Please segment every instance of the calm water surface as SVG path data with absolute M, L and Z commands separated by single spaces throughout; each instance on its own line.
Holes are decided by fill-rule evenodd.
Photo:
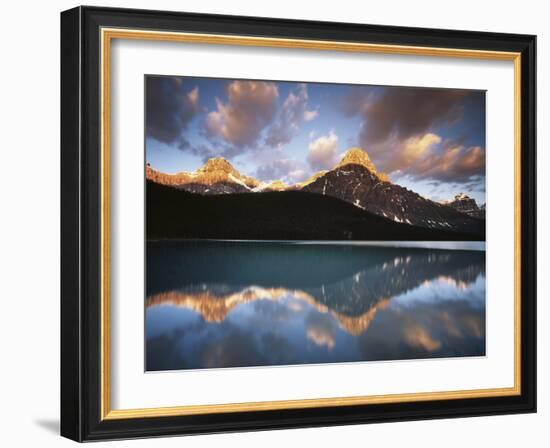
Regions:
M 146 367 L 148 371 L 251 366 L 475 356 L 485 356 L 485 245 L 453 243 L 443 249 L 400 246 L 385 247 L 380 245 L 313 243 L 189 241 L 147 242 L 147 278 L 145 307 Z

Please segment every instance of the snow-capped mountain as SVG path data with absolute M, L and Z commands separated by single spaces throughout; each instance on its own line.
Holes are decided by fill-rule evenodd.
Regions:
M 209 159 L 203 166 L 194 172 L 182 172 L 175 174 L 162 173 L 146 166 L 146 178 L 153 182 L 204 195 L 213 195 L 237 193 L 254 193 L 298 190 L 328 196 L 348 202 L 359 208 L 396 222 L 434 229 L 461 232 L 480 232 L 483 225 L 479 218 L 483 212 L 472 199 L 464 195 L 457 195 L 452 203 L 444 204 L 429 200 L 412 191 L 391 182 L 386 174 L 379 172 L 366 152 L 358 147 L 348 150 L 338 164 L 331 170 L 317 172 L 304 182 L 288 185 L 279 180 L 266 183 L 241 174 L 226 160 L 222 158 Z
M 148 166 L 146 168 L 146 178 L 157 183 L 174 187 L 195 193 L 206 194 L 221 194 L 250 192 L 259 187 L 261 182 L 253 178 L 243 175 L 231 165 L 228 161 L 223 158 L 211 158 L 200 168 L 193 172 L 182 172 L 175 174 L 168 174 L 157 171 Z
M 366 151 L 365 151 L 360 148 L 355 147 L 349 149 L 344 155 L 340 162 L 336 166 L 334 169 L 342 168 L 348 165 L 356 165 L 364 167 L 377 177 L 381 181 L 389 182 L 389 177 L 384 173 L 378 172 L 374 164 L 370 159 Z
M 447 205 L 462 213 L 464 213 L 475 218 L 481 219 L 485 219 L 485 204 L 478 206 L 475 200 L 464 193 L 460 193 L 455 196 L 453 200 L 443 202 L 443 204 Z
M 267 183 L 263 183 L 259 186 L 253 189 L 254 192 L 267 191 L 284 191 L 288 189 L 290 187 L 285 182 L 278 180 L 277 180 Z
M 386 175 L 379 173 L 365 151 L 355 148 L 347 152 L 340 163 L 332 170 L 319 177 L 313 182 L 303 187 L 303 190 L 330 196 L 349 202 L 363 209 L 397 222 L 430 228 L 459 231 L 469 231 L 479 228 L 479 223 L 468 216 L 456 211 L 452 208 L 427 199 L 418 194 L 389 181 Z

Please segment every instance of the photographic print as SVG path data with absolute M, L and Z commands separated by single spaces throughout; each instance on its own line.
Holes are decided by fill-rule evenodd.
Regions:
M 485 356 L 485 207 L 485 91 L 437 88 L 145 75 L 145 153 L 146 225 L 145 370 L 150 371 L 376 361 Z
M 248 17 L 80 6 L 61 13 L 61 349 L 60 434 L 76 441 L 136 438 L 536 412 L 537 381 L 536 256 L 536 35 Z

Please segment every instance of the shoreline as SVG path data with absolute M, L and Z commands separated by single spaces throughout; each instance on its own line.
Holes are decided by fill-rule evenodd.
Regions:
M 257 243 L 299 245 L 337 246 L 346 245 L 350 246 L 406 248 L 453 250 L 459 250 L 486 251 L 486 241 L 365 241 L 343 240 L 269 240 L 247 239 L 196 239 L 174 238 L 153 238 L 145 240 L 148 242 L 211 242 L 234 243 Z

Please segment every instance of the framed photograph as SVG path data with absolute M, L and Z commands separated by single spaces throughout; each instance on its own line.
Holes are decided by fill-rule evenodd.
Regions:
M 76 441 L 536 412 L 536 353 L 535 36 L 88 7 L 80 7 L 61 13 L 61 229 L 62 235 L 61 434 Z

